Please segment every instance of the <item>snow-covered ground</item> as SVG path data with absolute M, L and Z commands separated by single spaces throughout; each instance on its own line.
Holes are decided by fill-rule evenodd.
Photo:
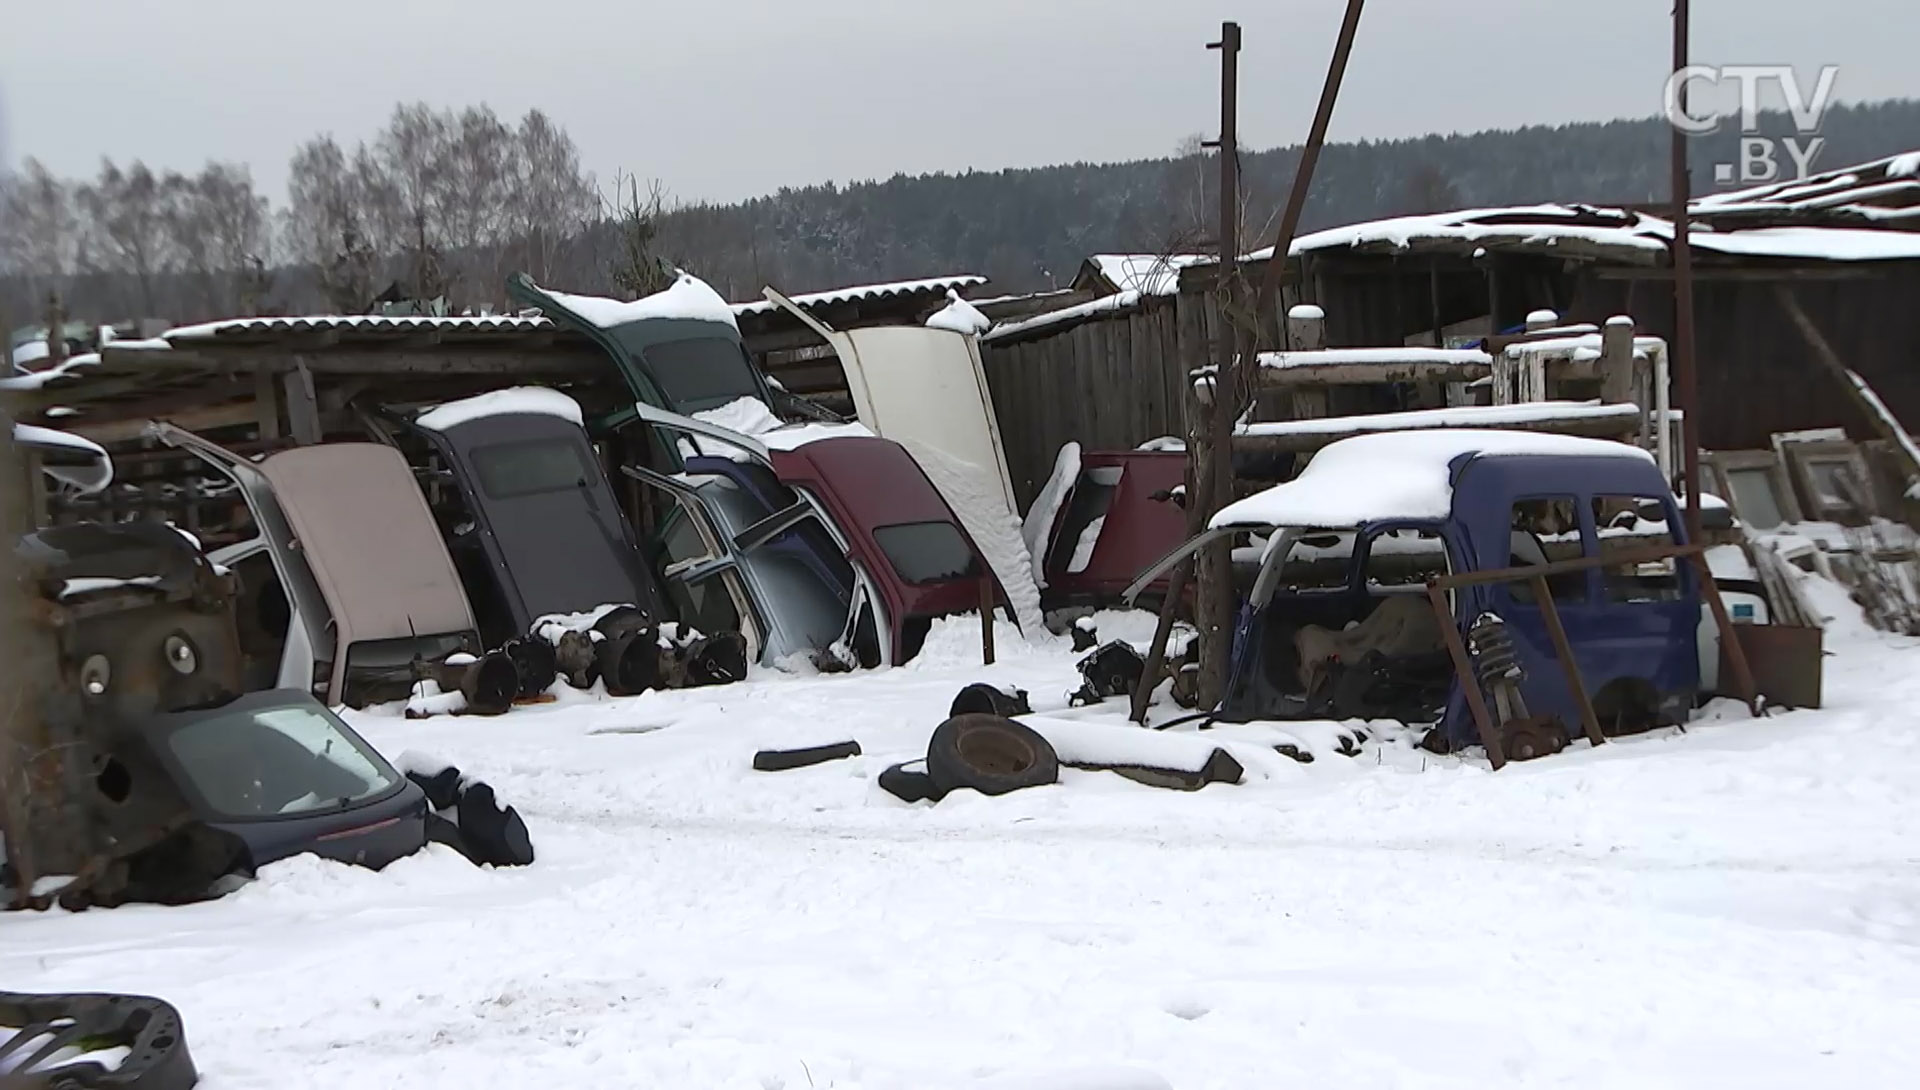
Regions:
M 144 991 L 176 1003 L 209 1090 L 245 1087 L 1073 1088 L 1910 1086 L 1920 1059 L 1920 648 L 1840 618 L 1831 634 L 1826 709 L 1757 721 L 1722 712 L 1693 727 L 1502 770 L 1368 744 L 1355 759 L 1321 750 L 1316 762 L 1250 761 L 1248 782 L 1186 795 L 1074 770 L 1055 788 L 907 807 L 872 785 L 881 768 L 916 755 L 961 683 L 982 679 L 1028 687 L 1038 708 L 1060 716 L 1075 678 L 1065 641 L 1030 648 L 1002 629 L 1000 666 L 979 668 L 974 624 L 943 625 L 916 665 L 857 677 L 762 678 L 734 687 L 516 712 L 499 720 L 358 718 L 384 751 L 431 750 L 490 780 L 527 815 L 541 858 L 526 870 L 482 871 L 437 848 L 376 874 L 303 858 L 267 868 L 260 880 L 216 904 L 0 917 L 0 980 L 7 989 Z M 867 755 L 794 773 L 750 771 L 754 749 L 852 736 Z M 1251 755 L 1272 733 L 1210 732 Z

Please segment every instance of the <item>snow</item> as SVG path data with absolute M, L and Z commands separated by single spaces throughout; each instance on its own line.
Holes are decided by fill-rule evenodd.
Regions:
M 1560 314 L 1550 309 L 1542 309 L 1531 312 L 1526 316 L 1525 323 L 1529 326 L 1550 326 L 1560 321 Z
M 212 339 L 240 332 L 296 332 L 338 330 L 489 330 L 534 331 L 555 329 L 552 322 L 534 313 L 530 316 L 435 316 L 321 315 L 225 319 L 172 328 L 153 339 L 117 341 L 112 346 L 117 353 L 126 350 L 170 350 L 176 342 Z
M 42 389 L 48 385 L 70 378 L 80 377 L 76 372 L 99 364 L 102 358 L 96 353 L 84 353 L 68 357 L 59 364 L 40 371 L 24 373 L 0 379 L 0 391 L 32 391 Z
M 1040 596 L 1020 520 L 1007 508 L 996 471 L 957 459 L 940 450 L 912 440 L 901 442 L 948 504 L 1005 591 L 1021 631 L 1029 638 L 1043 637 L 1046 631 Z
M 1830 627 L 1825 709 L 1750 720 L 1720 704 L 1690 726 L 1489 772 L 1483 760 L 1425 756 L 1376 732 L 1351 760 L 1325 743 L 1356 724 L 1236 727 L 1152 736 L 1119 724 L 1119 709 L 1065 709 L 1075 656 L 1062 645 L 1002 644 L 1000 664 L 979 668 L 977 622 L 938 624 L 913 667 L 841 677 L 759 678 L 731 686 L 516 710 L 495 720 L 348 716 L 383 753 L 437 752 L 525 814 L 540 855 L 531 868 L 477 869 L 439 845 L 376 873 L 302 857 L 282 862 L 222 901 L 180 908 L 14 914 L 1 921 L 0 976 L 11 990 L 153 993 L 178 1006 L 203 1084 L 211 1088 L 624 1086 L 874 1090 L 1239 1090 L 1254 1087 L 1900 1087 L 1920 1062 L 1920 912 L 1912 843 L 1920 828 L 1917 646 L 1867 631 L 1841 588 L 1815 580 Z M 1042 719 L 1111 730 L 1118 744 L 1215 744 L 1254 758 L 1245 783 L 1182 794 L 1069 768 L 1059 785 L 991 799 L 963 791 L 936 805 L 898 803 L 872 783 L 888 765 L 916 758 L 960 685 L 977 680 L 1028 689 Z M 776 775 L 752 773 L 750 756 L 824 722 L 862 742 L 862 757 Z M 1317 759 L 1302 766 L 1270 752 L 1288 736 Z
M 949 301 L 945 307 L 928 318 L 925 325 L 930 328 L 942 329 L 966 335 L 980 335 L 992 328 L 993 322 L 970 303 L 962 298 L 950 288 L 946 293 Z
M 1365 416 L 1314 418 L 1290 421 L 1258 422 L 1237 427 L 1238 435 L 1293 436 L 1342 434 L 1353 431 L 1386 432 L 1413 430 L 1494 429 L 1547 421 L 1637 419 L 1639 412 L 1637 406 L 1549 401 L 1508 405 L 1468 406 L 1374 414 Z
M 1491 366 L 1492 356 L 1478 349 L 1438 349 L 1415 347 L 1383 347 L 1379 348 L 1351 348 L 1282 352 L 1263 352 L 1256 358 L 1263 368 L 1286 369 L 1357 364 L 1381 365 L 1404 364 L 1477 364 Z
M 591 611 L 544 615 L 534 620 L 530 627 L 530 633 L 547 642 L 557 644 L 564 635 L 573 632 L 590 632 L 599 621 L 616 610 L 629 607 L 623 603 L 602 604 Z
M 1105 279 L 1119 290 L 1140 292 L 1147 295 L 1163 296 L 1177 294 L 1181 269 L 1206 260 L 1202 255 L 1099 254 L 1089 258 Z
M 130 578 L 81 577 L 64 580 L 58 598 L 64 601 L 105 591 L 155 587 L 162 581 L 160 576 L 142 576 Z
M 1296 479 L 1235 502 L 1220 510 L 1209 523 L 1214 528 L 1254 526 L 1348 528 L 1383 519 L 1443 519 L 1451 511 L 1452 461 L 1463 456 L 1490 457 L 1525 455 L 1611 457 L 1654 461 L 1647 452 L 1623 443 L 1550 434 L 1457 428 L 1362 435 L 1332 443 L 1316 453 Z
M 1046 312 L 1022 320 L 1000 323 L 981 338 L 983 342 L 995 341 L 1059 324 L 1075 322 L 1103 314 L 1126 311 L 1139 304 L 1144 296 L 1140 291 L 1131 289 L 1073 306 Z
M 1809 259 L 1847 262 L 1920 259 L 1920 233 L 1906 231 L 1815 227 L 1769 227 L 1727 232 L 1693 231 L 1692 240 L 1695 248 L 1724 254 Z
M 1186 452 L 1186 443 L 1184 439 L 1172 436 L 1162 436 L 1147 441 L 1139 445 L 1136 449 L 1142 451 L 1165 452 Z
M 1303 321 L 1325 320 L 1325 312 L 1323 308 L 1312 304 L 1298 304 L 1288 310 L 1288 319 Z
M 1077 573 L 1084 572 L 1090 563 L 1106 520 L 1104 515 L 1090 521 L 1077 540 L 1067 568 L 1069 573 Z
M 517 387 L 490 392 L 443 404 L 420 415 L 414 423 L 430 431 L 445 432 L 468 422 L 489 417 L 508 415 L 547 415 L 561 418 L 584 427 L 583 410 L 574 399 L 559 391 L 541 387 Z
M 873 437 L 873 432 L 860 423 L 830 424 L 816 423 L 788 424 L 780 420 L 765 403 L 751 396 L 744 396 L 717 408 L 694 413 L 694 418 L 754 439 L 770 450 L 795 450 L 809 442 L 842 437 Z M 707 437 L 687 436 L 681 440 L 683 453 L 690 442 L 695 452 L 741 461 L 749 460 L 747 451 Z
M 1920 178 L 1920 150 L 1895 157 L 1888 163 L 1887 174 L 1892 177 L 1911 177 Z
M 1577 241 L 1664 252 L 1668 247 L 1661 234 L 1671 237 L 1671 225 L 1656 218 L 1614 209 L 1589 209 L 1556 205 L 1467 210 L 1430 215 L 1399 217 L 1345 226 L 1303 235 L 1294 241 L 1288 253 L 1296 255 L 1315 251 L 1377 245 L 1406 250 L 1416 240 L 1452 240 L 1464 243 L 1499 241 L 1556 244 L 1562 241 Z M 1569 222 L 1584 213 L 1597 213 L 1616 222 L 1614 226 L 1598 226 Z M 1249 254 L 1247 260 L 1261 261 L 1271 259 L 1272 246 Z M 1519 220 L 1523 222 L 1487 222 L 1491 220 Z
M 1554 336 L 1511 344 L 1506 347 L 1505 353 L 1509 358 L 1518 359 L 1529 357 L 1557 357 L 1575 361 L 1590 361 L 1602 358 L 1604 350 L 1604 336 L 1589 326 L 1586 331 L 1572 332 L 1565 336 Z M 1666 343 L 1663 338 L 1648 336 L 1634 337 L 1634 353 L 1637 358 L 1650 359 L 1666 350 Z
M 682 271 L 668 288 L 635 301 L 625 302 L 601 297 L 574 295 L 551 291 L 545 293 L 584 320 L 603 329 L 646 319 L 693 319 L 723 323 L 737 330 L 734 308 L 705 282 Z
M 1028 511 L 1022 526 L 1022 537 L 1031 561 L 1031 568 L 1036 585 L 1043 590 L 1047 586 L 1044 570 L 1045 559 L 1062 506 L 1077 482 L 1081 471 L 1081 446 L 1076 442 L 1069 441 L 1058 450 L 1053 471 Z

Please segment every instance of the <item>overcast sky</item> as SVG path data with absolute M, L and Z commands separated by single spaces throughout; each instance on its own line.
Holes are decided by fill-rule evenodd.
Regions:
M 278 202 L 293 147 L 322 130 L 349 144 L 376 131 L 399 99 L 454 106 L 485 101 L 507 118 L 539 106 L 571 130 L 589 169 L 606 179 L 619 169 L 662 180 L 678 199 L 735 199 L 793 185 L 922 172 L 1165 156 L 1184 135 L 1217 128 L 1218 60 L 1204 48 L 1229 16 L 1243 23 L 1241 139 L 1255 148 L 1297 142 L 1307 129 L 1344 0 L 597 0 L 9 0 L 0 31 L 0 106 L 13 157 L 37 156 L 62 174 L 92 174 L 102 154 L 185 170 L 212 158 L 244 161 Z M 1371 0 L 1333 127 L 1333 139 L 1381 138 L 1652 114 L 1669 58 L 1670 0 Z M 1704 63 L 1791 63 L 1808 71 L 1839 63 L 1838 97 L 1851 102 L 1920 94 L 1920 1 L 1906 0 L 1695 0 L 1694 59 Z

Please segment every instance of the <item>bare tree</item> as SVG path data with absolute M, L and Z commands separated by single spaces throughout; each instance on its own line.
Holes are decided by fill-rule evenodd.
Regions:
M 157 314 L 156 277 L 167 271 L 173 262 L 167 212 L 167 190 L 176 184 L 172 178 L 157 177 L 138 159 L 124 171 L 110 159 L 103 159 L 99 176 L 94 183 L 80 187 L 76 200 L 85 219 L 86 257 L 95 270 L 131 276 L 138 290 L 137 304 L 143 317 Z
M 181 270 L 197 296 L 196 303 L 203 316 L 247 315 L 257 311 L 265 286 L 258 277 L 269 265 L 272 255 L 269 201 L 254 190 L 249 170 L 242 164 L 210 163 L 194 177 L 172 176 L 168 179 L 166 208 L 168 233 Z
M 77 264 L 80 248 L 79 225 L 71 186 L 48 171 L 37 159 L 29 158 L 24 162 L 22 172 L 8 183 L 0 209 L 0 249 L 25 281 L 27 297 L 37 303 L 51 293 L 66 293 Z
M 285 236 L 293 256 L 313 267 L 327 302 L 340 312 L 353 313 L 363 309 L 372 296 L 377 257 L 368 226 L 370 215 L 361 162 L 351 164 L 332 136 L 320 136 L 297 149 L 289 168 L 289 205 L 285 219 Z
M 510 221 L 510 193 L 518 175 L 514 133 L 485 105 L 464 110 L 451 130 L 445 153 L 445 168 L 437 188 L 438 218 L 443 227 L 454 302 L 458 306 L 480 301 L 503 301 L 504 268 L 499 267 Z
M 568 133 L 537 109 L 524 116 L 516 134 L 516 173 L 510 198 L 510 230 L 516 241 L 520 267 L 539 282 L 553 276 L 567 242 L 582 232 L 597 218 L 603 204 L 590 174 L 582 171 L 578 151 Z

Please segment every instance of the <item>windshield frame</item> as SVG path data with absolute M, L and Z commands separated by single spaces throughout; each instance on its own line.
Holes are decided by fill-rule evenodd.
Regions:
M 289 689 L 247 694 L 223 705 L 154 717 L 147 732 L 150 748 L 196 811 L 216 824 L 255 824 L 289 822 L 340 815 L 381 804 L 404 792 L 411 781 L 332 710 L 305 694 Z M 389 786 L 358 798 L 288 812 L 247 814 L 229 812 L 207 795 L 193 767 L 177 751 L 172 743 L 177 734 L 219 720 L 243 717 L 256 720 L 253 730 L 273 729 L 257 722 L 257 716 L 278 711 L 297 711 L 320 718 L 363 759 L 386 778 Z

